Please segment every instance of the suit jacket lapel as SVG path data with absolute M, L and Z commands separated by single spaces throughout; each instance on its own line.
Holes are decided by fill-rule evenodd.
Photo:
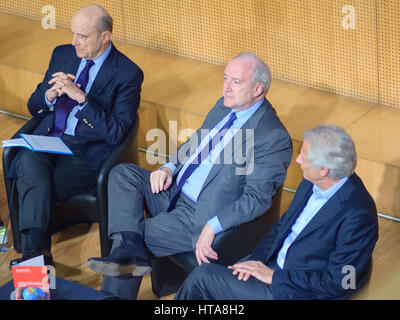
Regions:
M 117 63 L 115 58 L 116 50 L 114 46 L 112 45 L 111 51 L 105 60 L 98 73 L 93 83 L 88 95 L 91 97 L 95 97 L 101 94 L 103 90 L 113 78 L 115 74 L 115 70 Z
M 309 181 L 303 180 L 296 192 L 295 197 L 292 202 L 288 209 L 283 216 L 281 222 L 281 229 L 277 235 L 272 246 L 268 256 L 267 260 L 275 254 L 279 250 L 280 250 L 286 238 L 289 234 L 293 225 L 305 207 L 309 199 L 312 194 L 312 185 Z
M 76 76 L 81 60 L 81 58 L 79 58 L 75 55 L 70 59 L 68 59 L 68 61 L 66 65 L 65 66 L 65 73 L 69 73 Z
M 349 178 L 348 180 L 324 205 L 311 220 L 298 236 L 295 241 L 297 241 L 301 239 L 318 228 L 329 223 L 330 220 L 335 219 L 342 209 L 342 202 L 348 200 L 354 188 L 352 178 Z

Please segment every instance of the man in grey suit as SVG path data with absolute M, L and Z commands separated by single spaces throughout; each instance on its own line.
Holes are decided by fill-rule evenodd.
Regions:
M 167 164 L 152 172 L 131 164 L 122 164 L 112 169 L 109 179 L 109 235 L 114 244 L 109 257 L 88 259 L 88 268 L 105 275 L 102 290 L 130 299 L 135 299 L 141 282 L 141 276 L 151 271 L 149 253 L 158 257 L 184 252 L 194 251 L 199 265 L 213 261 L 218 262 L 218 254 L 212 247 L 215 236 L 236 225 L 250 221 L 263 214 L 271 205 L 272 197 L 285 180 L 292 153 L 291 138 L 277 116 L 275 111 L 265 97 L 270 85 L 270 74 L 268 66 L 258 57 L 251 53 L 242 53 L 227 63 L 224 74 L 223 96 L 210 111 L 200 129 L 195 132 L 186 143 L 182 144 Z M 150 218 L 143 219 L 144 209 Z

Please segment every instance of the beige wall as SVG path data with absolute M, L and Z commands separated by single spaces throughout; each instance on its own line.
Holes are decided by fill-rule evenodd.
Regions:
M 266 60 L 270 65 L 274 78 L 371 102 L 400 108 L 398 89 L 400 81 L 399 56 L 400 5 L 399 1 L 373 0 L 191 0 L 136 0 L 104 1 L 96 1 L 105 7 L 113 17 L 115 22 L 114 38 L 119 40 L 138 45 L 221 65 L 240 51 L 253 51 Z M 59 26 L 68 26 L 73 12 L 92 1 L 68 0 L 45 1 L 35 0 L 0 0 L 0 11 L 21 15 L 36 19 L 42 19 L 46 14 L 41 12 L 44 5 L 51 4 L 56 10 L 56 20 Z M 345 29 L 342 24 L 343 20 L 349 22 L 350 12 L 342 11 L 347 4 L 355 8 L 354 28 Z

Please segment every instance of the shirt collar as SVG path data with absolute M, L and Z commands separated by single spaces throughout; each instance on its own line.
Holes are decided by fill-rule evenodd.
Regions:
M 241 119 L 245 118 L 247 119 L 253 114 L 254 114 L 264 101 L 264 99 L 261 99 L 263 100 L 257 102 L 250 107 L 246 109 L 236 112 L 237 119 Z M 233 112 L 232 110 L 231 114 Z
M 344 177 L 340 180 L 334 185 L 327 189 L 323 191 L 316 185 L 314 183 L 313 188 L 313 192 L 315 195 L 315 196 L 324 198 L 327 200 L 329 200 L 343 185 L 348 179 L 348 177 Z

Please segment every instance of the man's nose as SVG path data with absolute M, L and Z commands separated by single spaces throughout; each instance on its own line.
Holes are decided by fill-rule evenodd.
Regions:
M 77 37 L 75 36 L 73 36 L 72 43 L 73 46 L 77 46 L 78 44 Z
M 231 86 L 230 81 L 225 81 L 224 84 L 224 91 L 231 91 Z

